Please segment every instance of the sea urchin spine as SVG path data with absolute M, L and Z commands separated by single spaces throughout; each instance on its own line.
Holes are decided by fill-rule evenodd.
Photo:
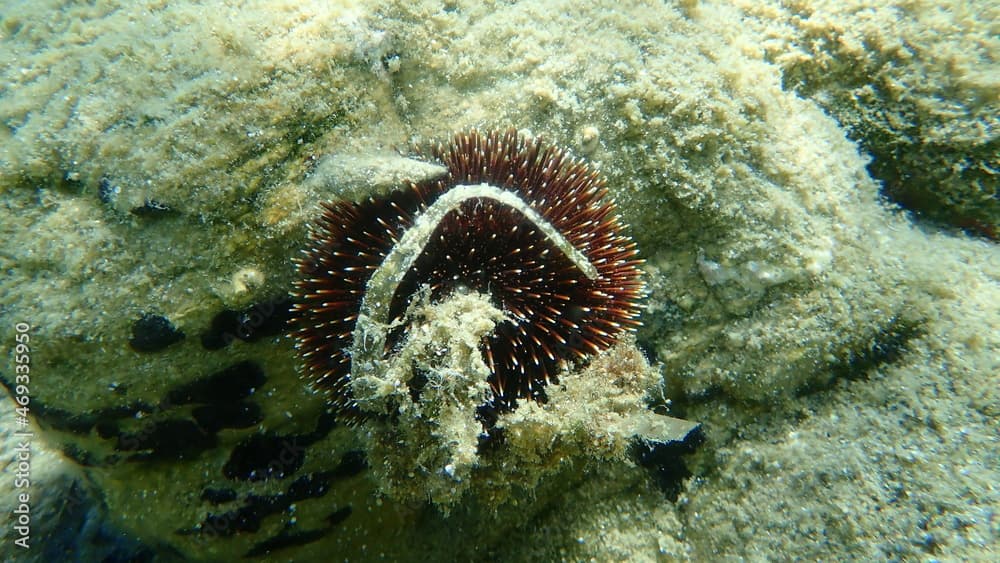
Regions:
M 635 329 L 643 287 L 635 245 L 625 233 L 599 173 L 557 148 L 509 130 L 505 132 L 459 133 L 449 144 L 435 146 L 427 155 L 445 165 L 448 174 L 363 203 L 323 203 L 324 211 L 312 233 L 310 246 L 298 262 L 301 279 L 296 283 L 293 316 L 297 346 L 314 386 L 329 391 L 332 403 L 340 409 L 355 410 L 349 381 L 363 371 L 374 369 L 399 341 L 388 328 L 402 323 L 411 298 L 423 287 L 429 287 L 432 300 L 440 301 L 460 287 L 487 294 L 507 316 L 481 344 L 489 370 L 493 407 L 513 409 L 518 398 L 544 399 L 544 385 L 554 379 L 564 363 L 608 348 L 621 333 Z

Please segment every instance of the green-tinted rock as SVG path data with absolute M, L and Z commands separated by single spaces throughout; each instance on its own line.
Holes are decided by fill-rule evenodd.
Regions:
M 103 495 L 114 524 L 166 552 L 212 561 L 262 554 L 305 561 L 344 558 L 517 560 L 767 558 L 984 558 L 996 550 L 997 448 L 1000 258 L 991 244 L 922 231 L 883 205 L 860 150 L 871 150 L 901 177 L 922 179 L 951 210 L 991 224 L 992 133 L 976 126 L 991 119 L 989 40 L 964 60 L 954 55 L 983 36 L 979 20 L 913 3 L 909 13 L 759 6 L 538 2 L 496 5 L 456 2 L 342 4 L 254 2 L 225 6 L 48 3 L 4 10 L 0 46 L 4 89 L 0 96 L 0 234 L 0 325 L 29 321 L 35 328 L 33 404 L 41 441 L 77 460 Z M 379 496 L 376 471 L 364 470 L 357 430 L 331 423 L 323 401 L 297 379 L 295 351 L 280 329 L 247 337 L 201 339 L 222 314 L 282 302 L 317 201 L 346 194 L 364 197 L 364 181 L 328 177 L 354 158 L 373 163 L 374 192 L 395 181 L 393 150 L 472 126 L 511 124 L 567 146 L 600 166 L 646 259 L 652 293 L 640 344 L 656 356 L 672 414 L 703 422 L 707 442 L 682 461 L 693 474 L 673 503 L 648 471 L 622 462 L 619 438 L 649 422 L 621 415 L 611 442 L 589 442 L 616 400 L 599 391 L 608 381 L 552 394 L 551 404 L 517 413 L 519 464 L 500 475 L 522 474 L 533 491 L 498 483 L 505 496 L 499 508 L 472 486 L 446 516 L 434 505 Z M 186 337 L 149 353 L 128 346 L 142 315 L 160 316 Z M 196 391 L 236 369 L 253 386 L 224 386 L 221 402 Z M 864 42 L 885 24 L 901 47 Z M 621 395 L 625 412 L 644 413 L 634 393 Z M 565 449 L 568 463 L 549 466 Z M 403 442 L 404 455 L 423 445 Z

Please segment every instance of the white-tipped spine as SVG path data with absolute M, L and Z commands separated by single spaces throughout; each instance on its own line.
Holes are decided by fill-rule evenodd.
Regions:
M 484 183 L 474 185 L 457 185 L 440 196 L 437 200 L 415 219 L 414 223 L 400 238 L 368 281 L 353 334 L 351 375 L 354 379 L 362 373 L 373 369 L 382 358 L 389 327 L 389 310 L 392 298 L 407 272 L 411 269 L 439 225 L 448 214 L 456 210 L 465 202 L 472 199 L 489 199 L 508 207 L 525 217 L 589 279 L 597 279 L 598 269 L 559 230 L 514 192 Z

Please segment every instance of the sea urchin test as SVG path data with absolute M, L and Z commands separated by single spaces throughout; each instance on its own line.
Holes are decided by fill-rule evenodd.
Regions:
M 411 321 L 407 314 L 419 294 L 436 304 L 461 291 L 484 295 L 504 316 L 479 344 L 489 375 L 486 405 L 500 411 L 513 410 L 519 399 L 545 400 L 544 388 L 570 363 L 610 347 L 620 335 L 635 329 L 644 287 L 634 242 L 628 236 L 598 172 L 559 149 L 510 130 L 503 132 L 467 132 L 431 149 L 429 156 L 446 166 L 447 175 L 360 203 L 344 202 L 326 203 L 298 269 L 301 276 L 295 287 L 294 323 L 297 346 L 312 385 L 328 392 L 332 404 L 341 412 L 364 416 L 351 382 L 381 367 L 407 337 Z

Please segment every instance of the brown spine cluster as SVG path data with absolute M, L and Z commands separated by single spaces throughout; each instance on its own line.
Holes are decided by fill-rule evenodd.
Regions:
M 475 131 L 457 134 L 450 143 L 431 148 L 429 156 L 449 169 L 445 177 L 361 203 L 326 203 L 312 234 L 311 243 L 298 263 L 300 278 L 295 287 L 293 316 L 297 345 L 313 385 L 329 391 L 332 403 L 341 409 L 354 409 L 349 387 L 352 335 L 367 282 L 397 241 L 426 207 L 454 186 L 486 184 L 515 193 L 549 224 L 538 225 L 511 207 L 489 198 L 471 199 L 444 217 L 393 295 L 388 318 L 401 319 L 415 292 L 423 285 L 430 286 L 432 300 L 443 299 L 458 286 L 486 294 L 509 316 L 482 343 L 484 358 L 491 371 L 492 407 L 514 409 L 518 398 L 545 399 L 544 388 L 566 364 L 610 347 L 619 335 L 638 326 L 639 303 L 644 291 L 635 244 L 627 235 L 598 172 L 558 148 L 511 131 L 482 133 Z M 566 253 L 555 248 L 545 230 L 554 228 L 596 269 L 596 276 L 588 276 Z M 406 337 L 404 330 L 394 342 Z

